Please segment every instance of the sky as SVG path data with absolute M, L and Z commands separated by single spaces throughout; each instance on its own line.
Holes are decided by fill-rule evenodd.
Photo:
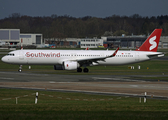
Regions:
M 35 16 L 50 16 L 53 14 L 60 16 L 68 15 L 76 18 L 88 16 L 104 18 L 107 17 L 114 15 L 125 16 L 130 16 L 134 14 L 138 14 L 143 17 L 148 16 L 148 17 L 155 16 L 168 15 L 168 0 L 0 0 L 0 19 L 2 19 L 6 17 L 8 17 L 14 13 L 20 13 L 20 15 Z

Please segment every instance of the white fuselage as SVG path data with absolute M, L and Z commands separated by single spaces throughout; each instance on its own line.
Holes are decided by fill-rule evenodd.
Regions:
M 6 62 L 6 63 L 23 65 L 25 64 L 29 64 L 29 65 L 33 64 L 46 65 L 52 65 L 61 64 L 65 61 L 76 61 L 84 59 L 99 58 L 109 56 L 115 51 L 111 50 L 17 50 L 11 52 L 7 55 L 2 58 L 2 61 Z M 118 65 L 129 64 L 143 61 L 148 60 L 150 59 L 149 55 L 151 56 L 160 57 L 161 54 L 162 56 L 164 55 L 160 52 L 154 52 L 136 51 L 118 51 L 116 55 L 114 57 L 110 57 L 103 60 L 99 60 L 95 62 L 92 62 L 92 65 Z

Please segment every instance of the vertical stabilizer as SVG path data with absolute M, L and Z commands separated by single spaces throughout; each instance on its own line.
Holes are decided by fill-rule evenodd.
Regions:
M 157 52 L 157 49 L 159 44 L 160 38 L 162 31 L 162 29 L 155 29 L 143 44 L 137 49 L 135 50 L 138 51 L 146 51 L 153 52 Z

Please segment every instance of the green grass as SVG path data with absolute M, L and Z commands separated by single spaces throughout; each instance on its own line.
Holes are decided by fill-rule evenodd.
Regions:
M 23 72 L 31 73 L 46 74 L 53 74 L 72 75 L 132 75 L 143 75 L 134 77 L 134 79 L 138 79 L 157 80 L 168 80 L 168 66 L 167 68 L 168 63 L 167 61 L 153 60 L 152 61 L 148 61 L 140 63 L 128 65 L 116 66 L 98 66 L 88 67 L 89 69 L 89 73 L 77 73 L 76 70 L 68 71 L 58 70 L 54 70 L 52 65 L 32 65 L 31 68 L 33 69 L 29 70 L 28 68 L 28 65 L 23 65 Z M 1 60 L 0 62 L 0 71 L 17 71 L 19 67 L 18 65 L 14 65 L 3 63 Z M 133 66 L 136 68 L 133 70 L 129 69 L 128 66 Z M 159 78 L 158 76 L 154 77 L 156 76 L 151 77 L 147 75 L 159 75 Z M 137 69 L 138 67 L 138 65 L 142 66 L 140 70 Z M 145 77 L 143 76 L 146 75 Z M 147 69 L 148 68 L 150 69 Z
M 168 69 L 167 64 L 168 66 L 168 61 L 154 60 L 151 61 L 149 61 L 133 64 L 128 65 L 114 66 L 96 66 L 88 67 L 91 73 L 96 74 L 98 72 L 108 74 L 118 72 L 122 74 L 126 74 L 123 72 L 131 72 L 135 74 L 141 74 L 141 73 L 145 74 L 147 72 L 152 74 L 153 71 L 154 75 L 156 73 L 160 74 L 161 73 L 166 73 L 167 75 Z M 53 70 L 53 66 L 51 65 L 31 65 L 32 69 L 30 70 L 28 69 L 28 65 L 23 65 L 23 70 L 26 71 L 39 71 L 43 72 L 44 71 L 48 71 L 48 73 L 53 72 L 57 73 L 57 72 L 68 73 L 72 74 L 71 73 L 70 71 L 64 72 L 66 71 L 57 70 L 57 71 Z M 19 67 L 19 65 L 7 64 L 0 61 L 0 70 L 9 71 L 17 71 L 17 70 Z M 133 70 L 129 69 L 128 66 L 133 66 L 136 68 Z M 139 70 L 137 69 L 138 67 L 139 64 L 141 67 L 141 69 Z M 72 73 L 76 73 L 74 70 Z M 150 69 L 147 69 L 148 68 Z
M 97 119 L 95 120 L 109 119 L 159 119 L 159 120 L 168 118 L 168 101 L 164 100 L 147 99 L 147 103 L 139 103 L 139 98 L 121 97 L 108 96 L 98 95 L 93 95 L 78 93 L 65 93 L 59 92 L 43 91 L 39 91 L 39 95 L 38 104 L 34 104 L 35 95 L 33 93 L 37 92 L 32 90 L 28 90 L 6 89 L 0 89 L 0 117 L 2 120 L 5 119 L 13 120 L 14 119 L 71 119 L 79 119 L 83 120 L 87 119 Z M 15 103 L 15 97 L 19 97 L 18 100 L 18 104 Z M 13 98 L 8 100 L 1 100 L 5 98 Z M 28 95 L 26 97 L 23 95 Z

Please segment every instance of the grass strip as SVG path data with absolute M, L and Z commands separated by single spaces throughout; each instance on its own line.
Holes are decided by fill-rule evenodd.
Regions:
M 0 89 L 0 119 L 11 119 L 9 120 L 17 119 L 80 119 L 84 120 L 93 119 L 99 120 L 100 119 L 142 119 L 164 119 L 168 118 L 168 100 L 161 100 L 147 99 L 147 103 L 139 103 L 139 98 L 124 97 L 120 97 L 97 95 L 92 95 L 80 93 L 65 93 L 61 92 L 43 91 L 39 91 L 39 95 L 38 104 L 34 105 L 35 95 L 36 91 L 32 90 L 5 89 Z M 15 103 L 15 97 L 19 97 L 18 100 L 18 104 Z M 8 100 L 1 100 L 5 98 L 13 98 Z

